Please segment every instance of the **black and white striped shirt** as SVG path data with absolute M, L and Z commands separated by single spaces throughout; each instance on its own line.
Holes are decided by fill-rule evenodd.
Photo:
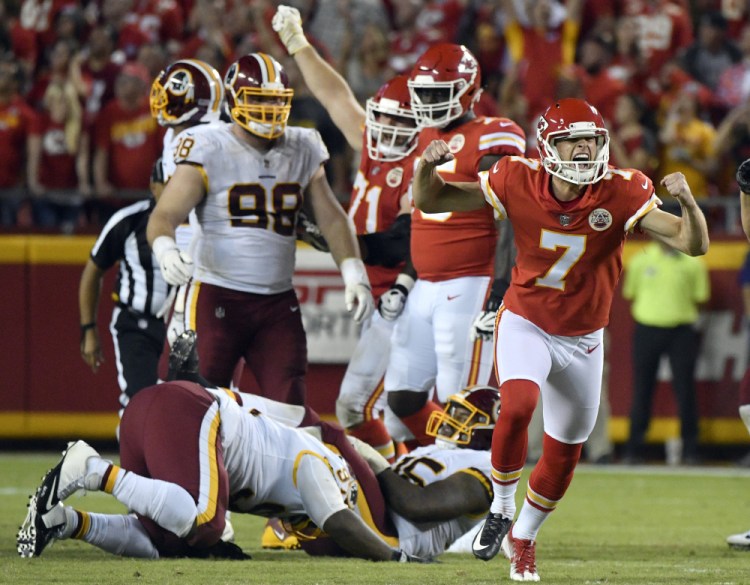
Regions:
M 92 260 L 100 270 L 105 271 L 119 261 L 120 266 L 114 292 L 114 299 L 117 303 L 140 313 L 155 316 L 162 309 L 169 291 L 169 285 L 164 281 L 146 237 L 146 228 L 150 213 L 155 204 L 153 198 L 136 202 L 118 211 L 109 219 L 95 243 L 91 253 Z

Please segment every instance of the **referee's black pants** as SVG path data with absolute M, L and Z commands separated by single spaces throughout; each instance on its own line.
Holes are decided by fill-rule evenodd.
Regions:
M 166 337 L 166 325 L 163 319 L 133 311 L 124 306 L 116 306 L 113 313 L 110 329 L 115 349 L 116 365 L 118 376 L 118 384 L 121 390 L 120 403 L 124 409 L 132 396 L 141 389 L 156 384 L 158 380 L 158 368 Z
M 694 376 L 699 344 L 699 335 L 692 325 L 682 325 L 669 328 L 655 327 L 636 323 L 634 331 L 632 352 L 634 385 L 632 406 L 630 416 L 630 437 L 628 443 L 628 455 L 639 456 L 651 418 L 653 397 L 656 387 L 658 367 L 662 356 L 667 355 L 672 373 L 672 385 L 677 403 L 681 427 L 681 436 L 683 443 L 683 458 L 693 458 L 697 456 L 698 427 L 698 417 Z

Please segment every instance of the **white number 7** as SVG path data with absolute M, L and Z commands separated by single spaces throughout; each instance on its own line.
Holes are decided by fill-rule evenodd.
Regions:
M 565 290 L 565 278 L 574 265 L 584 254 L 586 247 L 586 235 L 575 235 L 542 230 L 540 241 L 540 245 L 543 249 L 552 250 L 559 248 L 567 248 L 561 256 L 550 268 L 544 276 L 536 279 L 535 285 Z

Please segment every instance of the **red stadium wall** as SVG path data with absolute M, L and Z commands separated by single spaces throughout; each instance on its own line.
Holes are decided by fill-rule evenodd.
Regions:
M 0 313 L 3 334 L 0 339 L 0 438 L 113 438 L 119 404 L 112 344 L 108 329 L 112 306 L 109 295 L 114 277 L 114 269 L 105 277 L 98 320 L 106 361 L 96 375 L 82 361 L 79 350 L 78 285 L 81 271 L 94 240 L 90 237 L 0 236 L 0 280 L 3 292 Z M 711 270 L 712 298 L 707 310 L 703 349 L 697 372 L 701 422 L 701 438 L 706 443 L 739 443 L 748 441 L 747 433 L 737 416 L 738 385 L 746 364 L 746 343 L 737 273 L 748 249 L 746 242 L 733 241 L 713 242 L 706 260 Z M 344 370 L 342 351 L 350 349 L 356 332 L 341 308 L 341 284 L 329 261 L 309 260 L 306 251 L 298 258 L 299 269 L 295 279 L 301 298 L 308 299 L 304 307 L 312 361 L 309 369 L 308 390 L 310 405 L 321 413 L 333 416 L 334 403 Z M 609 390 L 612 407 L 611 435 L 618 443 L 626 438 L 631 389 L 630 338 L 632 327 L 628 304 L 617 294 L 612 312 L 608 353 L 610 362 Z M 656 397 L 651 441 L 661 441 L 676 433 L 675 406 L 666 374 Z M 633 241 L 626 246 L 625 261 L 643 245 Z M 246 376 L 243 380 L 251 390 L 253 381 Z

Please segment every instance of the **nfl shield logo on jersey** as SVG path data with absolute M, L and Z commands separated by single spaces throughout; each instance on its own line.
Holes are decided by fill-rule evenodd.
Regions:
M 223 319 L 225 316 L 225 310 L 223 307 L 219 306 L 215 308 L 215 317 L 218 319 Z
M 602 208 L 597 208 L 590 213 L 589 218 L 589 223 L 592 228 L 597 231 L 603 231 L 610 227 L 612 223 L 612 217 L 610 212 Z
M 566 214 L 560 214 L 559 219 L 560 225 L 564 227 L 568 226 L 571 222 L 571 216 Z

